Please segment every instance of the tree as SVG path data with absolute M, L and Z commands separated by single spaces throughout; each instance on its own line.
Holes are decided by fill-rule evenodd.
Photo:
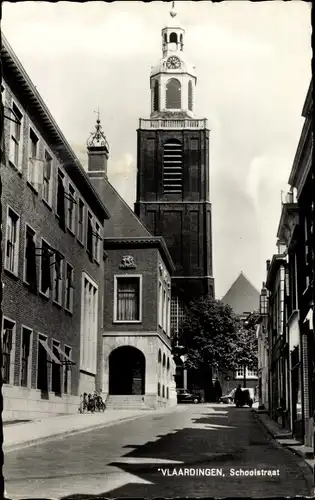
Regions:
M 213 368 L 223 368 L 233 370 L 245 365 L 251 369 L 257 368 L 257 341 L 253 328 L 246 329 L 233 312 L 232 308 L 220 301 L 207 296 L 191 303 L 184 321 L 181 326 L 179 336 L 180 342 L 184 347 L 186 358 L 185 364 L 193 379 L 203 386 L 206 400 L 213 400 L 212 372 Z

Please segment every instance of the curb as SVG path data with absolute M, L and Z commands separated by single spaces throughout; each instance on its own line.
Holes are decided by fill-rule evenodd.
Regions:
M 314 470 L 311 465 L 307 461 L 307 457 L 304 453 L 299 450 L 294 449 L 292 446 L 279 443 L 277 439 L 285 439 L 283 434 L 282 436 L 271 430 L 262 419 L 260 419 L 256 412 L 253 410 L 254 415 L 256 413 L 258 419 L 260 423 L 269 434 L 275 441 L 277 446 L 282 448 L 283 450 L 287 450 L 287 453 L 293 454 L 297 456 L 302 459 L 297 462 L 298 466 L 303 470 L 304 476 L 310 491 L 314 492 Z
M 281 439 L 292 438 L 292 434 L 289 432 L 278 432 L 273 430 L 265 423 L 263 419 L 261 419 L 259 415 L 262 414 L 266 414 L 266 412 L 258 412 L 253 409 L 252 411 L 257 417 L 257 418 L 261 424 L 268 432 L 274 439 Z
M 19 450 L 33 446 L 59 440 L 65 437 L 69 437 L 75 435 L 82 434 L 114 425 L 126 422 L 127 421 L 131 421 L 151 415 L 156 415 L 157 413 L 155 410 L 150 410 L 142 414 L 140 412 L 138 415 L 123 417 L 119 419 L 88 426 L 80 429 L 71 429 L 57 433 L 52 435 L 39 438 L 12 445 L 5 446 L 5 443 L 3 447 L 4 454 Z M 178 409 L 176 406 L 173 410 L 178 411 L 183 408 Z M 158 412 L 163 413 L 163 412 L 159 409 Z M 168 413 L 171 411 L 166 411 L 164 412 Z

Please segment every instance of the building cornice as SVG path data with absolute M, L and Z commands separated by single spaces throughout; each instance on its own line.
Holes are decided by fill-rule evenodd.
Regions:
M 306 118 L 311 116 L 313 111 L 313 100 L 312 95 L 313 87 L 313 83 L 312 78 L 311 80 L 306 97 L 303 108 L 302 112 L 302 116 Z
M 172 275 L 175 271 L 175 266 L 173 262 L 164 240 L 162 237 L 155 237 L 129 237 L 115 238 L 105 237 L 103 241 L 104 241 L 104 249 L 110 249 L 137 248 L 156 248 L 160 251 L 167 266 Z
M 39 93 L 26 72 L 23 66 L 5 37 L 2 32 L 1 57 L 4 80 L 8 79 L 8 83 L 12 82 L 12 90 L 17 93 L 16 97 L 24 104 L 25 109 L 28 114 L 35 116 L 50 139 L 50 148 L 54 154 L 59 160 L 69 176 L 82 190 L 82 195 L 84 195 L 92 210 L 101 218 L 109 219 L 110 215 L 107 209 L 99 197 L 97 192 L 90 181 L 88 176 L 66 139 Z
M 281 241 L 283 241 L 287 244 L 289 244 L 291 238 L 294 230 L 295 225 L 298 224 L 298 216 L 299 212 L 297 203 L 282 203 L 282 209 L 280 219 L 277 232 L 277 237 Z
M 305 181 L 310 170 L 312 155 L 313 144 L 312 135 L 312 126 L 311 128 L 312 120 L 313 103 L 312 94 L 312 81 L 311 82 L 307 94 L 303 108 L 302 115 L 305 119 L 302 130 L 294 160 L 289 179 L 289 184 L 297 189 L 299 193 L 302 191 Z
M 266 282 L 266 288 L 270 291 L 272 291 L 273 286 L 277 273 L 278 269 L 282 266 L 281 265 L 285 266 L 286 264 L 286 258 L 285 254 L 274 254 L 271 261 L 270 266 L 268 270 Z

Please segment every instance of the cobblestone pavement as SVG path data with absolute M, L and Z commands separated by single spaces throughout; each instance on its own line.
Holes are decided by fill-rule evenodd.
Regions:
M 191 405 L 178 413 L 162 415 L 154 414 L 139 419 L 86 433 L 35 446 L 7 454 L 5 458 L 6 491 L 13 500 L 28 498 L 75 499 L 91 498 L 95 495 L 110 497 L 136 497 L 144 498 L 181 496 L 186 497 L 285 497 L 306 496 L 311 495 L 311 474 L 306 466 L 301 466 L 301 459 L 276 444 L 265 431 L 249 408 L 237 409 L 231 406 L 209 405 Z M 248 473 L 256 475 L 243 475 Z

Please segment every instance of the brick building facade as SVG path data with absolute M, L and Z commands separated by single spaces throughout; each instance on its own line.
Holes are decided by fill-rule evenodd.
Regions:
M 2 98 L 4 114 L 4 133 L 1 149 L 3 256 L 3 289 L 2 318 L 4 419 L 8 419 L 77 411 L 80 393 L 93 391 L 101 386 L 100 357 L 102 341 L 101 324 L 104 282 L 104 263 L 101 243 L 104 221 L 109 215 L 86 174 L 6 39 L 2 35 Z

